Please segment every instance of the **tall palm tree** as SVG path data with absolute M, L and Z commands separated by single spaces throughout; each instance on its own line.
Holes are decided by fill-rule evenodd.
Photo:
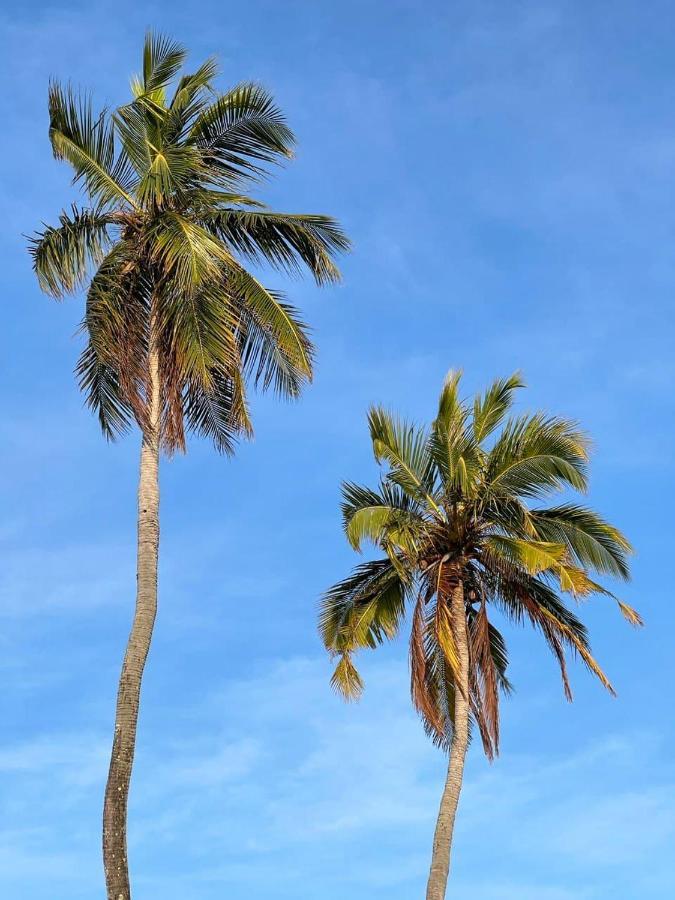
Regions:
M 149 34 L 145 40 L 141 75 L 132 81 L 132 100 L 118 109 L 94 112 L 89 99 L 54 81 L 49 88 L 50 138 L 55 158 L 69 162 L 89 204 L 62 212 L 57 227 L 47 227 L 32 239 L 31 250 L 40 287 L 55 298 L 87 286 L 83 330 L 87 340 L 77 367 L 80 384 L 107 437 L 112 439 L 136 423 L 142 435 L 138 500 L 138 555 L 136 608 L 120 678 L 112 753 L 104 803 L 103 852 L 109 900 L 128 900 L 130 893 L 126 845 L 127 801 L 134 753 L 141 683 L 156 613 L 159 528 L 159 454 L 184 450 L 187 432 L 210 438 L 218 451 L 231 454 L 238 436 L 251 434 L 245 391 L 246 380 L 295 398 L 312 373 L 313 347 L 297 311 L 251 273 L 245 264 L 264 262 L 292 274 L 306 266 L 319 284 L 339 279 L 333 256 L 349 244 L 336 222 L 325 216 L 275 213 L 246 193 L 264 174 L 266 164 L 291 157 L 294 137 L 269 94 L 257 84 L 243 83 L 221 94 L 215 89 L 216 63 L 210 58 L 193 72 L 180 75 L 186 50 L 169 39 Z
M 409 425 L 378 407 L 370 409 L 369 424 L 375 459 L 387 467 L 376 490 L 345 482 L 342 507 L 346 536 L 356 551 L 369 539 L 385 556 L 362 564 L 324 595 L 319 626 L 328 651 L 340 657 L 331 683 L 348 699 L 358 697 L 364 685 L 352 661 L 352 652 L 394 638 L 411 607 L 410 659 L 412 699 L 428 734 L 450 757 L 434 838 L 426 900 L 445 898 L 454 825 L 472 722 L 480 734 L 485 753 L 492 760 L 499 748 L 499 693 L 509 693 L 506 642 L 491 620 L 490 610 L 497 609 L 512 623 L 528 622 L 540 632 L 559 663 L 565 695 L 571 700 L 564 650 L 575 652 L 612 694 L 614 690 L 591 654 L 586 629 L 565 603 L 564 594 L 580 601 L 594 594 L 614 596 L 590 577 L 593 572 L 628 579 L 630 544 L 620 532 L 591 509 L 571 502 L 544 507 L 531 505 L 562 489 L 587 490 L 588 439 L 575 423 L 540 413 L 507 418 L 515 390 L 523 385 L 519 375 L 496 381 L 470 404 L 459 397 L 460 374 L 450 372 L 441 391 L 437 416 L 429 430 Z M 620 610 L 634 626 L 642 622 L 631 607 L 617 599 Z

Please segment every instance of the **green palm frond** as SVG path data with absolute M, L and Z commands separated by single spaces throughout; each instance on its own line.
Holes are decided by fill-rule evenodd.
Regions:
M 162 145 L 148 144 L 149 156 L 149 163 L 139 181 L 136 192 L 140 202 L 145 206 L 168 206 L 179 197 L 187 196 L 198 178 L 205 176 L 201 155 L 195 148 L 183 145 Z
M 375 459 L 380 463 L 384 461 L 389 465 L 388 478 L 400 486 L 413 498 L 419 497 L 438 513 L 441 513 L 432 495 L 434 490 L 434 475 L 433 462 L 429 453 L 428 437 L 425 431 L 394 417 L 381 407 L 372 407 L 367 415 Z
M 99 356 L 95 345 L 88 343 L 80 355 L 76 368 L 76 372 L 80 388 L 86 396 L 88 405 L 96 415 L 103 433 L 107 440 L 113 440 L 129 431 L 134 419 L 134 411 L 124 398 L 117 369 Z
M 112 123 L 124 154 L 133 170 L 136 184 L 146 176 L 153 162 L 152 143 L 152 137 L 159 143 L 158 134 L 152 135 L 152 131 L 158 132 L 161 118 L 161 112 L 156 110 L 151 114 L 147 107 L 137 100 L 117 108 L 112 115 Z
M 224 280 L 223 266 L 233 266 L 234 261 L 225 247 L 214 236 L 188 217 L 175 211 L 167 211 L 157 218 L 153 228 L 148 234 L 147 246 L 151 260 L 162 272 L 165 280 L 171 283 L 173 292 L 177 294 L 184 292 L 189 293 L 209 282 Z
M 70 213 L 64 211 L 59 215 L 59 227 L 47 227 L 30 239 L 29 251 L 33 260 L 33 268 L 42 290 L 56 298 L 75 291 L 85 283 L 91 267 L 98 265 L 111 245 L 112 239 L 109 229 L 113 222 L 110 216 L 96 210 L 81 210 L 73 204 Z
M 55 158 L 69 161 L 75 173 L 74 182 L 83 184 L 89 196 L 98 203 L 106 205 L 121 201 L 136 209 L 136 203 L 132 196 L 134 184 L 130 168 L 124 156 L 120 156 L 116 163 L 114 132 L 105 108 L 99 115 L 95 114 L 89 98 L 78 96 L 70 86 L 64 88 L 54 80 L 49 86 L 49 108 L 50 122 L 49 135 Z
M 459 396 L 461 373 L 451 370 L 446 376 L 439 399 L 437 416 L 433 423 L 429 443 L 429 452 L 440 474 L 446 497 L 455 496 L 469 496 L 473 495 L 481 461 L 479 445 L 469 424 L 469 409 Z
M 587 567 L 600 573 L 613 575 L 626 580 L 629 576 L 628 556 L 632 551 L 631 545 L 619 530 L 606 521 L 591 509 L 573 504 L 564 504 L 559 506 L 539 510 L 534 508 L 531 512 L 531 519 L 535 532 L 540 539 L 563 543 L 579 565 Z
M 579 491 L 585 491 L 587 487 L 588 438 L 575 423 L 563 419 L 539 414 L 512 419 L 505 427 L 489 454 L 486 469 L 487 482 L 492 493 L 510 494 L 526 498 L 538 497 L 552 490 L 559 490 L 568 486 Z
M 333 261 L 333 254 L 349 250 L 349 242 L 336 222 L 329 217 L 294 214 L 284 214 L 262 210 L 225 209 L 213 211 L 203 224 L 215 232 L 234 251 L 256 263 L 265 261 L 292 274 L 299 274 L 302 265 L 306 266 L 319 284 L 339 280 L 339 273 Z
M 241 267 L 229 275 L 229 286 L 235 297 L 239 298 L 241 355 L 245 374 L 253 378 L 256 384 L 266 390 L 272 386 L 279 395 L 293 398 L 298 396 L 304 384 L 312 378 L 314 350 L 308 332 L 308 328 L 295 308 L 284 300 L 281 294 L 267 289 L 253 276 Z
M 189 382 L 185 390 L 185 416 L 188 429 L 201 437 L 210 439 L 218 452 L 228 455 L 233 454 L 240 436 L 250 436 L 252 431 L 243 382 L 235 371 L 233 376 L 221 370 L 215 370 L 210 374 L 208 391 L 201 382 L 194 385 Z
M 459 396 L 459 388 L 461 381 L 462 371 L 450 370 L 446 376 L 439 398 L 437 416 L 435 422 L 443 426 L 446 431 L 450 432 L 463 429 L 466 421 L 467 411 Z
M 383 540 L 387 528 L 401 511 L 386 503 L 380 494 L 350 483 L 345 483 L 342 488 L 343 498 L 342 508 L 345 525 L 345 532 L 350 543 L 355 550 L 360 550 L 363 540 L 369 540 L 376 544 Z
M 295 139 L 282 114 L 269 93 L 259 85 L 252 83 L 242 83 L 219 97 L 198 115 L 189 133 L 189 140 L 203 151 L 204 157 L 211 170 L 213 181 L 235 182 L 243 178 L 258 178 L 265 172 L 258 163 L 275 161 L 291 156 Z
M 331 687 L 347 701 L 357 700 L 363 692 L 364 684 L 362 679 L 352 660 L 351 654 L 347 652 L 342 652 L 331 679 Z
M 515 373 L 508 378 L 495 380 L 482 396 L 476 396 L 473 406 L 473 433 L 476 443 L 480 445 L 499 427 L 512 405 L 514 392 L 526 385 L 519 373 Z
M 352 483 L 343 484 L 342 492 L 343 496 L 342 509 L 346 535 L 354 549 L 359 550 L 363 541 L 368 540 L 377 546 L 414 555 L 423 541 L 427 531 L 427 525 L 416 503 L 396 485 L 385 481 L 377 492 Z
M 486 563 L 490 565 L 496 557 L 506 564 L 520 568 L 529 575 L 536 575 L 547 572 L 557 573 L 566 558 L 566 549 L 564 544 L 524 539 L 507 535 L 491 535 L 486 538 L 483 545 Z
M 206 60 L 194 73 L 183 75 L 180 79 L 167 110 L 163 130 L 165 142 L 172 144 L 183 143 L 187 138 L 196 119 L 202 111 L 205 103 L 215 91 L 214 81 L 218 73 L 218 65 L 216 59 L 212 58 Z
M 158 305 L 158 316 L 159 328 L 164 337 L 165 346 L 175 366 L 181 374 L 181 380 L 192 384 L 195 390 L 199 384 L 208 393 L 213 390 L 212 375 L 218 372 L 237 372 L 241 365 L 236 334 L 236 312 L 228 295 L 217 281 L 211 281 L 191 289 L 177 291 L 171 283 L 172 290 L 161 296 Z
M 219 66 L 215 56 L 205 60 L 193 73 L 185 74 L 179 80 L 169 107 L 170 111 L 181 112 L 191 108 L 195 100 L 200 100 L 199 106 L 194 107 L 195 111 L 202 108 L 205 92 L 212 92 L 214 88 L 214 81 L 219 72 Z
M 481 463 L 480 449 L 470 429 L 456 421 L 455 426 L 448 430 L 444 421 L 438 418 L 433 425 L 428 445 L 430 456 L 439 473 L 446 497 L 474 497 Z
M 327 591 L 322 601 L 319 622 L 319 629 L 326 648 L 333 652 L 348 652 L 360 647 L 375 647 L 385 639 L 392 639 L 397 632 L 404 614 L 407 587 L 389 558 L 368 562 L 357 566 L 349 577 L 338 583 Z
M 143 54 L 143 65 L 142 90 L 144 94 L 152 94 L 164 89 L 180 70 L 186 58 L 186 51 L 181 45 L 164 35 L 148 32 L 145 39 Z
M 385 506 L 401 516 L 412 516 L 421 530 L 425 527 L 424 508 L 399 485 L 385 478 L 380 482 L 379 489 L 375 491 L 348 481 L 342 484 L 342 502 L 341 506 L 344 527 L 346 529 L 354 516 L 362 510 L 371 507 Z
M 521 498 L 514 496 L 493 496 L 483 493 L 476 505 L 481 508 L 485 523 L 482 533 L 495 533 L 508 535 L 526 540 L 543 538 L 535 530 L 532 520 L 531 510 Z

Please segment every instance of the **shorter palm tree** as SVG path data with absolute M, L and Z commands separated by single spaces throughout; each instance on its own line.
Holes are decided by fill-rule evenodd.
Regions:
M 630 544 L 618 530 L 589 508 L 570 502 L 543 507 L 531 504 L 563 489 L 586 490 L 589 440 L 574 422 L 540 413 L 507 418 L 515 392 L 524 384 L 518 375 L 496 381 L 470 404 L 459 397 L 460 373 L 449 372 L 441 392 L 437 416 L 430 430 L 409 425 L 376 406 L 368 415 L 375 459 L 387 468 L 376 491 L 350 483 L 343 484 L 343 513 L 346 536 L 356 551 L 368 539 L 384 553 L 384 557 L 358 565 L 349 577 L 332 587 L 321 602 L 320 629 L 326 648 L 339 659 L 331 684 L 348 700 L 359 696 L 364 686 L 352 660 L 352 652 L 396 637 L 411 607 L 410 659 L 412 700 L 432 740 L 449 754 L 449 764 L 434 837 L 426 900 L 445 898 L 453 830 L 472 723 L 478 729 L 487 758 L 493 759 L 499 749 L 499 694 L 509 692 L 506 643 L 488 613 L 494 607 L 513 623 L 528 622 L 540 632 L 559 663 L 566 698 L 572 699 L 565 662 L 565 649 L 574 652 L 613 695 L 613 688 L 591 653 L 586 629 L 564 601 L 566 595 L 579 601 L 597 593 L 614 599 L 629 623 L 642 624 L 638 613 L 590 577 L 596 572 L 628 580 Z

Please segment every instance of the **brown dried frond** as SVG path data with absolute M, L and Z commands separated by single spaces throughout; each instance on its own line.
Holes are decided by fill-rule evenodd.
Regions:
M 480 731 L 486 756 L 491 760 L 498 754 L 499 744 L 499 686 L 491 647 L 489 623 L 486 604 L 483 600 L 469 627 L 470 679 L 474 715 Z
M 429 729 L 433 731 L 441 741 L 444 736 L 444 729 L 441 715 L 436 702 L 429 689 L 429 683 L 430 675 L 425 644 L 425 636 L 427 628 L 427 621 L 424 594 L 419 594 L 413 613 L 410 646 L 411 694 L 414 706 L 425 721 Z

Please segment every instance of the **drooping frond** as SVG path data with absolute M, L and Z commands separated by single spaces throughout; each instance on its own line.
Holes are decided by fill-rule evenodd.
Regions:
M 169 290 L 159 297 L 157 318 L 159 331 L 166 349 L 183 382 L 191 384 L 195 390 L 200 386 L 207 393 L 213 389 L 212 376 L 219 372 L 228 373 L 240 367 L 239 351 L 235 332 L 237 320 L 230 296 L 216 279 L 192 287 L 186 286 L 177 290 L 173 283 L 169 282 Z
M 524 616 L 541 632 L 559 661 L 566 695 L 571 700 L 571 694 L 562 649 L 566 647 L 580 656 L 588 668 L 613 695 L 614 690 L 606 676 L 591 654 L 586 628 L 568 608 L 554 590 L 540 578 L 527 576 L 523 573 L 508 572 L 500 580 L 494 595 L 495 600 L 513 621 L 522 621 Z
M 612 575 L 625 579 L 629 578 L 628 555 L 632 550 L 629 542 L 618 530 L 589 508 L 569 503 L 558 506 L 542 509 L 532 509 L 530 515 L 536 535 L 542 540 L 563 543 L 575 561 L 598 572 Z
M 350 652 L 343 652 L 340 656 L 337 664 L 331 678 L 331 687 L 347 701 L 357 700 L 361 695 L 363 691 L 364 685 L 363 681 L 358 671 L 352 662 L 352 658 Z
M 436 745 L 447 751 L 450 746 L 453 731 L 455 696 L 454 678 L 443 652 L 436 640 L 434 630 L 434 614 L 427 609 L 429 595 L 422 592 L 418 598 L 412 618 L 410 649 L 411 696 L 414 706 L 421 718 L 426 732 Z
M 189 293 L 207 283 L 224 280 L 223 266 L 233 266 L 234 261 L 225 247 L 214 236 L 188 217 L 175 211 L 167 211 L 158 217 L 147 236 L 147 245 L 151 260 L 163 274 L 163 279 L 171 284 L 173 292 L 177 294 L 184 292 Z
M 350 543 L 355 550 L 360 550 L 363 540 L 369 540 L 376 544 L 385 540 L 385 534 L 400 517 L 401 511 L 388 505 L 379 494 L 354 484 L 346 483 L 343 487 L 343 516 L 345 523 L 345 532 Z
M 405 608 L 406 586 L 389 558 L 364 563 L 356 567 L 350 576 L 329 589 L 322 600 L 319 621 L 319 629 L 326 648 L 333 652 L 351 651 L 360 647 L 375 647 L 384 640 L 393 638 L 400 627 Z
M 127 430 L 131 413 L 139 423 L 145 423 L 145 386 L 148 337 L 148 315 L 151 286 L 143 271 L 136 264 L 133 248 L 123 241 L 118 241 L 103 260 L 92 280 L 87 293 L 85 314 L 82 326 L 87 342 L 76 369 L 80 384 L 89 405 L 96 413 L 105 435 L 111 439 Z
M 121 386 L 117 368 L 100 357 L 96 347 L 89 342 L 80 355 L 76 368 L 80 388 L 85 393 L 89 407 L 95 412 L 105 439 L 112 440 L 128 431 L 134 419 L 133 410 L 125 399 Z
M 491 625 L 488 619 L 486 603 L 482 602 L 477 611 L 471 610 L 468 619 L 468 631 L 470 658 L 470 686 L 472 714 L 480 733 L 484 750 L 488 759 L 494 759 L 499 750 L 499 697 L 500 681 L 505 679 L 505 646 L 502 637 Z M 500 673 L 495 662 L 495 649 L 499 660 L 504 659 L 504 668 Z
M 248 412 L 243 382 L 235 368 L 231 375 L 218 369 L 212 373 L 208 390 L 201 384 L 192 385 L 189 381 L 185 389 L 185 416 L 188 429 L 202 437 L 209 438 L 219 452 L 230 455 L 234 452 L 238 438 L 252 435 L 252 428 Z
M 548 572 L 557 574 L 566 557 L 566 549 L 564 544 L 513 537 L 508 535 L 495 534 L 487 537 L 483 543 L 483 556 L 488 566 L 497 558 L 501 559 L 505 564 L 520 568 L 529 575 L 536 575 Z
M 348 251 L 349 242 L 339 225 L 329 217 L 279 213 L 262 210 L 246 210 L 229 208 L 213 212 L 205 218 L 204 226 L 215 232 L 232 250 L 255 262 L 265 261 L 292 274 L 299 274 L 302 265 L 306 266 L 319 284 L 339 280 L 339 272 L 333 261 L 335 253 Z
M 442 653 L 449 671 L 448 677 L 453 681 L 456 690 L 463 690 L 460 686 L 460 661 L 452 610 L 450 605 L 442 594 L 437 590 L 434 597 L 430 602 L 429 621 L 434 643 Z
M 386 481 L 381 484 L 379 492 L 350 483 L 343 484 L 342 492 L 343 496 L 342 509 L 345 532 L 354 549 L 359 550 L 363 541 L 368 540 L 377 546 L 394 548 L 394 552 L 402 551 L 413 554 L 425 537 L 427 524 L 422 515 L 418 504 L 397 485 Z
M 428 625 L 424 592 L 420 592 L 415 605 L 412 618 L 409 657 L 410 669 L 410 681 L 411 697 L 415 708 L 431 732 L 442 737 L 445 732 L 442 715 L 437 704 L 434 690 L 430 688 L 430 672 L 432 663 L 428 656 L 429 650 L 434 651 L 434 643 L 427 640 Z
M 489 623 L 489 640 L 494 669 L 499 689 L 506 695 L 513 693 L 513 687 L 507 675 L 508 666 L 509 666 L 508 654 L 505 640 L 500 631 L 491 623 Z
M 304 384 L 312 379 L 314 349 L 308 334 L 308 328 L 295 308 L 284 300 L 278 292 L 267 289 L 253 276 L 242 268 L 238 268 L 229 276 L 229 286 L 235 297 L 239 298 L 239 308 L 240 318 L 238 330 L 244 374 L 252 378 L 255 384 L 264 390 L 272 387 L 278 395 L 293 398 L 298 396 Z
M 69 214 L 64 211 L 59 215 L 59 227 L 46 226 L 44 230 L 31 238 L 29 248 L 33 261 L 33 268 L 42 290 L 56 298 L 75 291 L 84 284 L 91 268 L 100 263 L 111 244 L 109 229 L 112 223 L 109 215 L 92 210 L 81 210 L 73 205 Z
M 638 612 L 620 599 L 612 592 L 591 578 L 588 574 L 588 570 L 570 563 L 565 563 L 554 573 L 559 583 L 561 591 L 570 594 L 578 601 L 583 601 L 594 595 L 599 595 L 607 597 L 615 601 L 621 613 L 628 622 L 637 627 L 644 624 L 642 619 Z

